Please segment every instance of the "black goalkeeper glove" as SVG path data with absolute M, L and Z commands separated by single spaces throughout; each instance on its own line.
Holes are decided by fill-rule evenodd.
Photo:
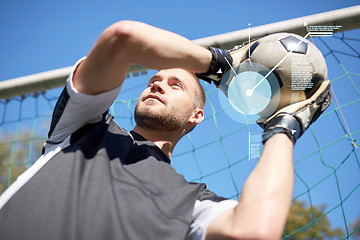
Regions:
M 230 50 L 225 50 L 218 48 L 212 47 L 208 47 L 212 54 L 212 59 L 210 67 L 208 72 L 204 73 L 196 74 L 199 78 L 206 81 L 210 84 L 212 82 L 219 88 L 221 81 L 225 81 L 222 87 L 226 89 L 221 89 L 227 96 L 227 87 L 230 83 L 229 79 L 233 76 L 231 75 L 226 79 L 222 79 L 227 71 L 231 70 L 232 67 L 236 71 L 241 63 L 247 59 L 249 49 L 253 45 L 254 41 L 253 43 L 247 44 L 239 45 Z
M 262 136 L 262 140 L 264 144 L 269 138 L 278 133 L 285 133 L 291 140 L 294 144 L 297 140 L 308 128 L 311 124 L 317 120 L 320 115 L 324 112 L 331 102 L 331 94 L 330 90 L 331 86 L 329 80 L 324 80 L 315 93 L 308 99 L 292 104 L 281 109 L 267 119 L 260 119 L 256 122 L 264 129 Z

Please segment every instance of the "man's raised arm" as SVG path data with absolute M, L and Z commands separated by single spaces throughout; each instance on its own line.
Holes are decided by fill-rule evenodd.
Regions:
M 290 208 L 293 185 L 293 144 L 289 138 L 284 134 L 277 134 L 268 140 L 264 145 L 263 152 L 256 167 L 254 169 L 244 185 L 238 206 L 234 209 L 229 210 L 216 219 L 209 227 L 207 233 L 207 240 L 216 239 L 280 239 L 283 233 L 283 231 Z
M 179 68 L 183 68 L 193 72 L 207 72 L 209 68 L 212 57 L 211 52 L 205 48 L 200 46 L 181 36 L 174 33 L 151 26 L 144 23 L 129 21 L 120 21 L 110 26 L 103 32 L 86 58 L 80 65 L 75 73 L 74 80 L 74 86 L 80 92 L 88 94 L 96 94 L 113 89 L 122 84 L 126 74 L 127 69 L 132 65 L 139 64 L 152 69 L 162 69 L 175 67 Z
M 306 130 L 325 110 L 331 102 L 330 81 L 325 79 L 309 99 L 292 104 L 281 109 L 272 116 L 261 123 L 264 130 L 262 137 L 264 144 L 264 148 L 261 156 L 255 168 L 248 178 L 245 184 L 237 207 L 226 212 L 212 222 L 207 231 L 207 239 L 280 239 L 283 231 L 290 208 L 294 178 L 293 171 L 293 146 L 297 140 Z

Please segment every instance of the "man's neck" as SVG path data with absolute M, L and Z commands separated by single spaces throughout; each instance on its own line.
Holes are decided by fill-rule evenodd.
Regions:
M 178 130 L 179 131 L 164 131 L 156 130 L 136 125 L 133 130 L 135 132 L 141 135 L 148 140 L 153 142 L 170 158 L 175 146 L 177 143 L 181 138 L 183 136 L 182 131 Z

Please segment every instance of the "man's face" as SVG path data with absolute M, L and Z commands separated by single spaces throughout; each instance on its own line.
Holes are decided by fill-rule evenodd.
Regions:
M 148 86 L 143 92 L 138 99 L 135 110 L 135 122 L 140 126 L 158 130 L 171 131 L 177 130 L 185 126 L 188 122 L 190 117 L 193 115 L 196 108 L 195 103 L 195 98 L 197 83 L 194 81 L 198 81 L 194 75 L 185 70 L 176 68 L 174 69 L 161 70 L 150 79 Z

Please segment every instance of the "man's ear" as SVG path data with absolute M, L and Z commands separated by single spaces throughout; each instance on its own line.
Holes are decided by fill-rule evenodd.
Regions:
M 196 108 L 193 112 L 193 113 L 190 117 L 188 121 L 188 122 L 196 125 L 203 121 L 204 117 L 204 113 L 203 109 L 199 108 Z

